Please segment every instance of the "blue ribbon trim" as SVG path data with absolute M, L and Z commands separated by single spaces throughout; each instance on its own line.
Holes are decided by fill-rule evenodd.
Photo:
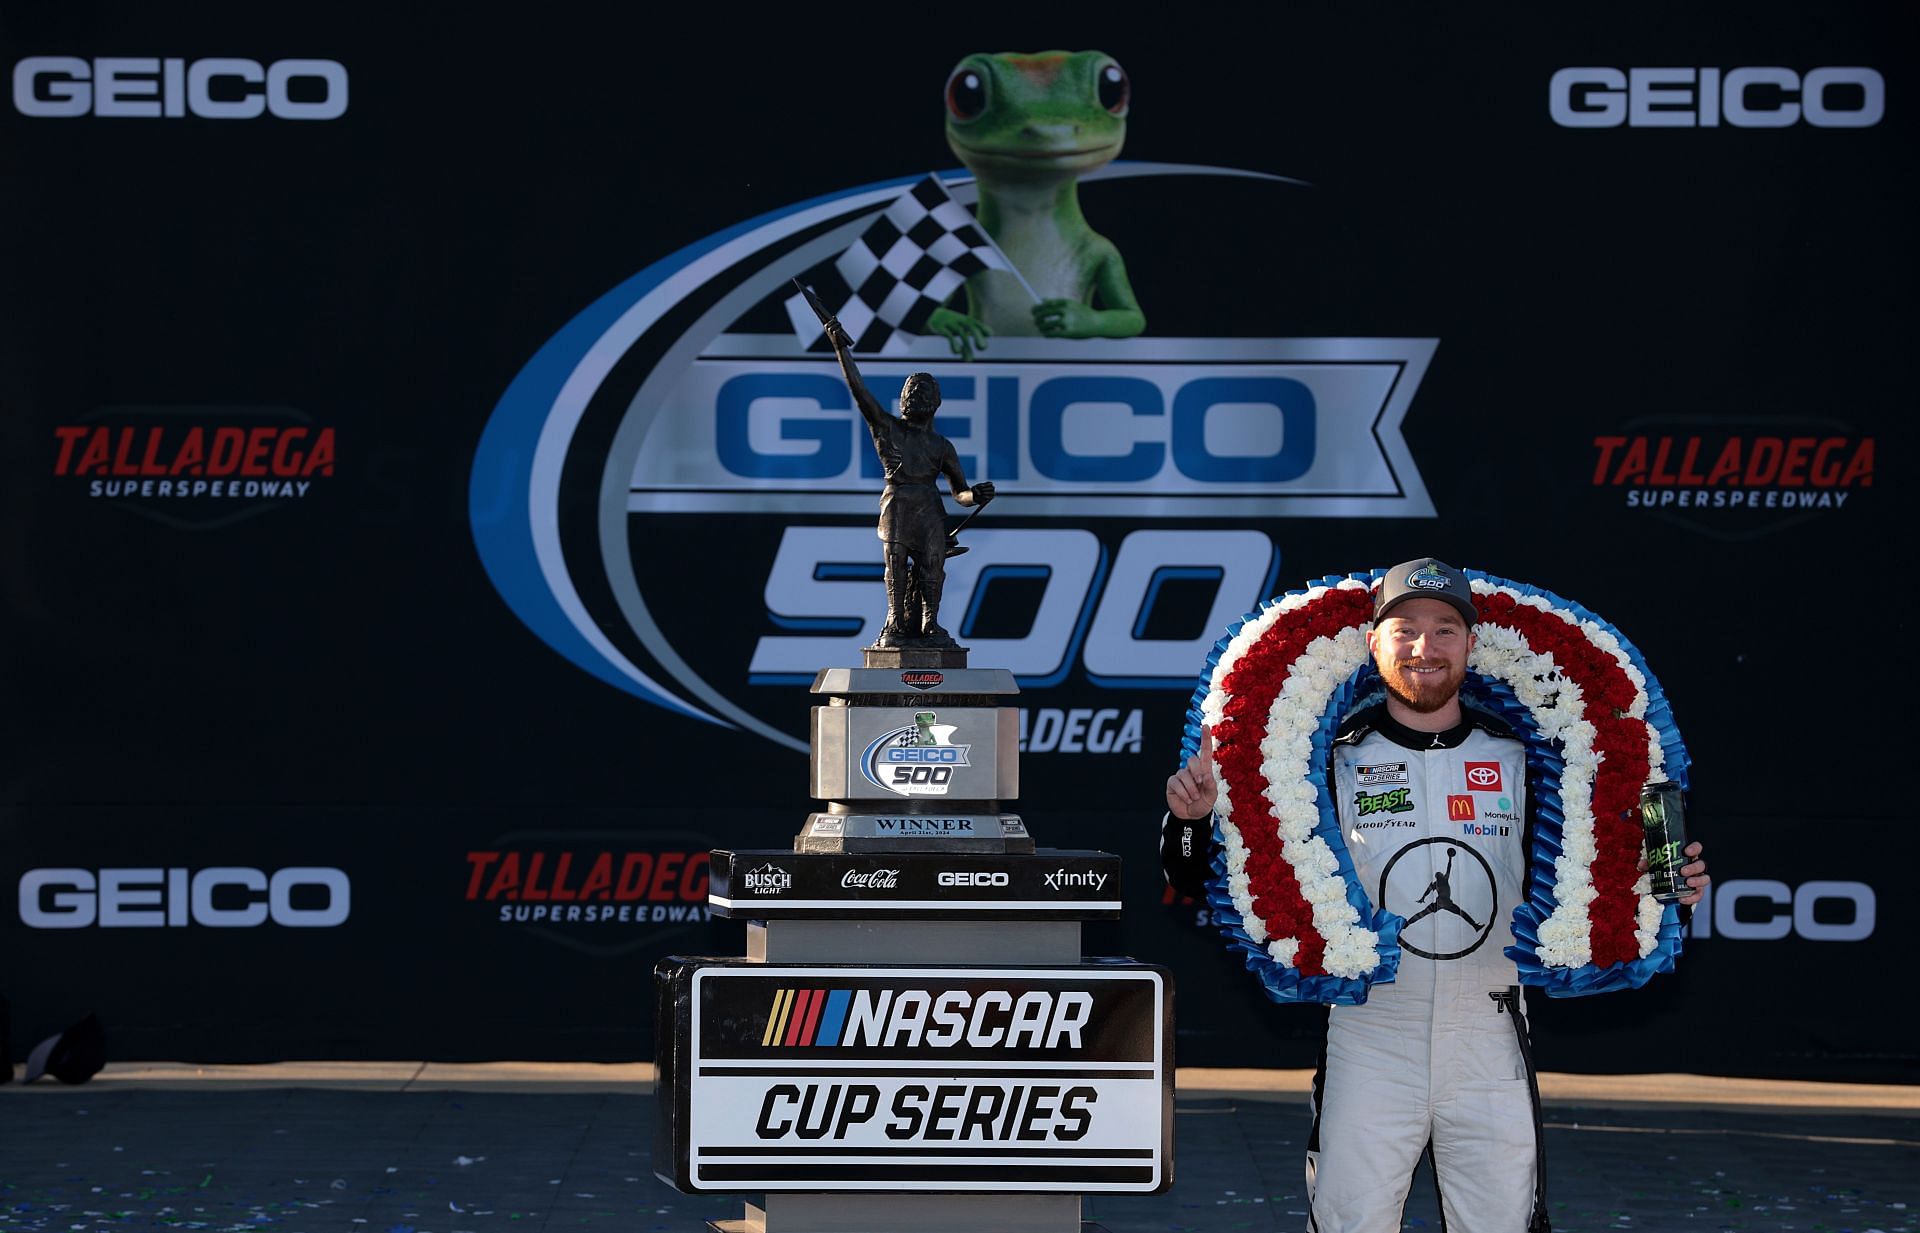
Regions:
M 1509 723 L 1524 742 L 1535 815 L 1528 881 L 1511 923 L 1516 943 L 1503 951 L 1516 965 L 1520 983 L 1544 989 L 1552 997 L 1573 997 L 1641 987 L 1656 973 L 1671 972 L 1684 943 L 1676 905 L 1666 905 L 1652 952 L 1638 959 L 1605 967 L 1548 968 L 1538 959 L 1538 927 L 1554 911 L 1554 862 L 1562 850 L 1564 815 L 1560 791 L 1564 761 L 1557 746 L 1542 737 L 1529 712 L 1506 684 L 1472 672 L 1461 690 L 1464 701 Z M 1380 965 L 1359 977 L 1304 976 L 1251 939 L 1228 891 L 1222 834 L 1216 818 L 1214 869 L 1207 888 L 1207 904 L 1229 950 L 1238 952 L 1271 1001 L 1363 1005 L 1373 984 L 1394 980 L 1401 954 L 1398 938 L 1404 919 L 1372 906 L 1358 878 L 1342 834 L 1324 771 L 1339 724 L 1380 686 L 1377 670 L 1369 660 L 1333 692 L 1315 735 L 1307 777 L 1315 786 L 1319 818 L 1315 831 L 1335 854 L 1348 896 L 1362 923 L 1379 934 Z M 1646 719 L 1660 738 L 1666 777 L 1686 788 L 1690 761 L 1667 699 L 1643 654 L 1615 627 L 1587 609 L 1548 591 L 1474 570 L 1464 570 L 1468 577 L 1541 599 L 1610 633 L 1645 680 L 1649 700 Z M 1305 594 L 1304 587 L 1268 600 L 1229 627 L 1210 652 L 1190 702 L 1181 745 L 1181 763 L 1198 751 L 1202 709 L 1215 667 L 1234 636 L 1287 596 Z M 1386 571 L 1326 577 L 1309 586 L 1333 587 L 1350 577 L 1368 583 Z

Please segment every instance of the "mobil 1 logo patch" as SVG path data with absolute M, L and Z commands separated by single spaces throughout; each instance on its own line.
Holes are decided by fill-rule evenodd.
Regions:
M 873 969 L 754 966 L 701 968 L 693 980 L 685 1175 L 695 1190 L 884 1189 L 1148 1192 L 1165 1188 L 1170 1147 L 1169 993 L 1163 972 L 1136 965 L 1054 969 Z

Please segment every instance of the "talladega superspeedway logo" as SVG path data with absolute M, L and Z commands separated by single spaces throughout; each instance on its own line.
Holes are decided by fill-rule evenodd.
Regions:
M 822 665 L 855 663 L 886 610 L 873 519 L 883 479 L 831 353 L 785 328 L 789 279 L 829 277 L 926 176 L 863 185 L 777 210 L 708 237 L 656 262 L 592 304 L 544 345 L 510 385 L 483 432 L 470 483 L 470 513 L 479 552 L 496 588 L 533 632 L 581 668 L 657 706 L 804 750 L 804 739 L 757 716 L 755 686 L 805 684 Z M 1027 688 L 1057 685 L 1077 666 L 1096 687 L 1188 689 L 1218 630 L 1270 592 L 1279 557 L 1266 533 L 1230 524 L 1283 516 L 1432 516 L 1433 509 L 1400 428 L 1437 343 L 1433 339 L 1164 337 L 994 337 L 966 360 L 922 321 L 860 359 L 868 385 L 890 405 L 908 371 L 931 370 L 944 394 L 937 427 L 958 446 L 968 479 L 993 479 L 1002 493 L 948 568 L 943 615 L 979 663 L 1009 667 Z M 1256 172 L 1180 164 L 1120 163 L 1084 172 L 1079 182 L 1228 177 L 1296 193 L 1300 182 Z M 1155 615 L 1182 586 L 1206 616 L 1170 633 Z M 970 209 L 994 188 L 959 170 L 938 177 L 953 200 Z M 1092 518 L 1126 519 L 1133 527 L 1111 546 L 1085 524 Z M 739 638 L 718 637 L 714 620 L 751 611 L 752 630 Z M 1026 605 L 1018 621 L 993 624 L 995 597 L 1013 595 Z M 1226 528 L 1161 528 L 1162 519 L 1229 518 Z M 706 555 L 652 559 L 699 539 Z M 1157 322 L 1177 321 L 1178 305 L 1147 305 Z M 967 308 L 972 281 L 947 303 Z M 731 576 L 738 595 L 710 593 Z M 834 299 L 843 320 L 860 311 Z

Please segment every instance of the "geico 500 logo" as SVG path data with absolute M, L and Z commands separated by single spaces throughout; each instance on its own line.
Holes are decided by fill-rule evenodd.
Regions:
M 289 867 L 272 872 L 247 867 L 173 868 L 142 867 L 101 869 L 53 868 L 31 870 L 22 875 L 18 891 L 19 918 L 26 926 L 39 929 L 184 927 L 249 928 L 271 923 L 294 928 L 336 927 L 348 919 L 351 908 L 350 881 L 341 869 L 326 867 Z
M 872 518 L 884 479 L 867 429 L 831 354 L 812 346 L 819 329 L 789 312 L 792 279 L 828 278 L 917 187 L 880 182 L 788 206 L 667 255 L 594 304 L 545 344 L 502 395 L 476 452 L 468 494 L 476 541 L 494 585 L 532 631 L 578 665 L 616 687 L 680 714 L 743 730 L 800 751 L 807 741 L 761 717 L 756 687 L 807 683 L 822 664 L 849 662 L 879 635 L 887 606 Z M 958 360 L 944 338 L 900 331 L 858 358 L 866 385 L 889 405 L 912 370 L 930 371 L 941 385 L 938 430 L 953 442 L 966 477 L 998 485 L 992 516 L 968 530 L 947 568 L 941 612 L 977 662 L 1009 668 L 1025 688 L 1059 686 L 1072 672 L 1111 688 L 1187 688 L 1218 631 L 1266 596 L 1278 561 L 1264 532 L 1161 529 L 1164 520 L 1434 515 L 1434 507 L 1400 429 L 1438 343 L 1434 338 L 1262 338 L 1258 303 L 1236 338 L 1210 337 L 1175 293 L 1142 306 L 1157 332 L 1121 338 L 1021 337 L 996 329 L 989 350 Z M 684 638 L 671 614 L 688 596 L 662 587 L 699 565 L 652 555 L 682 552 L 686 537 L 658 533 L 664 521 L 688 515 L 782 521 L 775 556 L 702 579 L 715 612 L 755 617 L 738 638 Z M 1167 194 L 1232 178 L 1280 203 L 1297 183 L 1264 172 L 1160 163 L 1071 169 L 1113 216 L 1164 209 Z M 1134 744 L 1125 722 L 1071 734 L 1036 716 L 1035 741 L 1058 750 Z M 994 190 L 956 173 L 943 190 L 962 211 Z M 1097 534 L 1084 526 L 1097 517 L 1133 522 Z M 741 543 L 769 540 L 760 528 L 741 527 Z M 930 790 L 939 768 L 908 771 Z M 611 591 L 615 604 L 591 605 L 581 597 Z M 573 577 L 587 560 L 607 577 Z M 943 70 L 929 66 L 934 99 Z M 797 332 L 766 332 L 783 319 Z
M 189 61 L 182 58 L 34 56 L 17 61 L 12 78 L 15 109 L 27 116 L 53 118 L 92 116 L 127 118 L 179 118 L 190 115 L 215 120 L 251 119 L 266 114 L 289 120 L 333 120 L 347 112 L 349 75 L 343 65 L 331 59 L 287 59 L 264 65 L 252 59 L 210 58 Z
M 1876 923 L 1877 899 L 1871 886 L 1857 881 L 1807 881 L 1795 887 L 1775 880 L 1738 879 L 1714 884 L 1693 911 L 1689 931 L 1696 938 L 1720 937 L 1732 940 L 1766 941 L 1797 937 L 1808 940 L 1836 942 L 1863 941 L 1872 935 Z
M 1608 67 L 1567 67 L 1552 74 L 1548 103 L 1553 121 L 1562 127 L 1701 127 L 1784 128 L 1800 123 L 1825 128 L 1858 128 L 1878 125 L 1885 112 L 1885 81 L 1876 69 L 1861 67 L 1821 67 L 1802 74 L 1783 67 L 1692 68 L 1636 67 L 1624 70 Z

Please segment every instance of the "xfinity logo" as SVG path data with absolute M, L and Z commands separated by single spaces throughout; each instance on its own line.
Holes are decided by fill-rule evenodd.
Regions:
M 333 120 L 347 112 L 349 74 L 337 60 L 289 58 L 266 65 L 251 59 L 211 58 L 188 61 L 181 58 L 33 56 L 17 61 L 13 76 L 13 100 L 22 115 L 49 118 L 92 116 L 127 118 L 181 118 L 189 115 L 216 120 L 251 119 L 267 114 L 286 120 Z
M 1003 871 L 940 871 L 937 876 L 938 885 L 944 887 L 1005 887 L 1009 885 L 1009 875 Z
M 21 878 L 17 894 L 20 919 L 27 927 L 41 929 L 185 927 L 190 924 L 216 928 L 251 928 L 270 922 L 290 928 L 332 928 L 348 920 L 351 906 L 350 882 L 342 869 L 322 867 L 289 867 L 271 873 L 246 867 L 212 867 L 199 870 L 156 868 L 56 868 L 29 870 Z
M 1050 890 L 1059 890 L 1078 887 L 1089 887 L 1097 890 L 1104 888 L 1104 884 L 1108 877 L 1107 873 L 1091 871 L 1072 871 L 1062 868 L 1044 875 L 1044 884 Z
M 1885 89 L 1881 73 L 1866 67 L 1820 67 L 1801 74 L 1784 67 L 1693 68 L 1689 67 L 1568 67 L 1555 72 L 1550 82 L 1549 103 L 1551 119 L 1562 127 L 1700 127 L 1785 128 L 1799 123 L 1826 128 L 1864 128 L 1878 124 L 1884 115 Z

